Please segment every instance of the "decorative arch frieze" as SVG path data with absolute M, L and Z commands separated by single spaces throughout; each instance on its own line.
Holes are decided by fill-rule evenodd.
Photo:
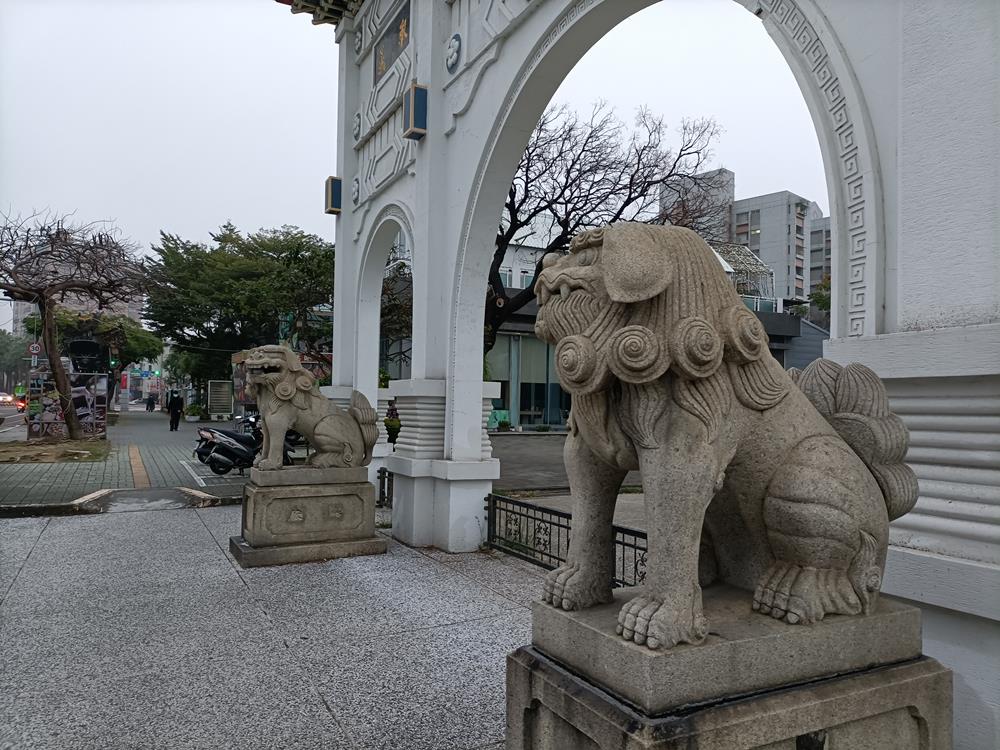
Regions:
M 828 172 L 835 261 L 834 296 L 845 319 L 831 333 L 835 336 L 870 336 L 881 332 L 884 300 L 884 215 L 877 148 L 866 103 L 847 57 L 825 17 L 811 0 L 736 0 L 761 18 L 793 68 L 813 111 Z

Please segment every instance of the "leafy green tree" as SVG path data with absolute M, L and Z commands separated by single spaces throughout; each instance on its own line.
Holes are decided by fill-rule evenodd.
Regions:
M 806 306 L 807 310 L 806 316 L 810 322 L 828 331 L 830 327 L 831 291 L 831 279 L 828 273 L 812 290 L 808 297 L 810 304 Z
M 823 277 L 820 283 L 815 286 L 808 298 L 810 303 L 822 312 L 829 313 L 831 304 L 831 276 L 828 274 Z
M 6 331 L 0 330 L 0 390 L 12 391 L 14 385 L 25 380 L 27 375 L 27 367 L 25 361 L 27 346 L 32 342 L 28 337 L 16 336 Z
M 315 341 L 328 341 L 331 336 L 329 321 L 318 321 L 314 309 L 330 302 L 333 285 L 334 245 L 292 226 L 244 234 L 229 222 L 212 235 L 212 244 L 194 242 L 163 232 L 149 268 L 150 275 L 145 315 L 154 331 L 172 343 L 171 371 L 200 383 L 210 379 L 228 379 L 231 375 L 231 354 L 244 349 L 278 340 L 282 325 L 295 329 L 307 352 Z
M 164 368 L 170 375 L 170 379 L 176 383 L 182 383 L 189 380 L 193 382 L 201 382 L 210 378 L 204 377 L 199 369 L 203 361 L 198 355 L 182 350 L 172 349 L 164 359 Z
M 335 246 L 292 225 L 245 234 L 228 222 L 213 235 L 210 244 L 189 241 L 164 232 L 150 264 L 145 316 L 156 333 L 170 342 L 172 351 L 166 364 L 171 373 L 186 376 L 199 385 L 210 379 L 228 379 L 231 375 L 231 356 L 236 352 L 262 344 L 285 341 L 321 363 L 326 362 L 332 339 L 332 325 L 328 314 L 332 301 Z M 406 259 L 395 249 L 389 260 L 382 295 L 382 336 L 393 340 L 410 338 L 412 281 Z
M 73 311 L 62 307 L 56 307 L 53 315 L 56 327 L 56 340 L 61 356 L 69 356 L 68 342 L 77 339 L 90 339 L 96 342 L 104 351 L 110 376 L 109 385 L 113 394 L 120 380 L 121 373 L 133 364 L 158 358 L 163 350 L 163 341 L 150 331 L 143 328 L 139 322 L 125 315 L 102 312 L 93 313 Z M 39 316 L 35 314 L 24 319 L 25 328 L 32 337 L 40 333 L 42 326 Z

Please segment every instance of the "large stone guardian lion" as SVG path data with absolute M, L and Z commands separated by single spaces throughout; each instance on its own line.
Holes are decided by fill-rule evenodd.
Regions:
M 639 469 L 645 493 L 648 542 L 646 591 L 621 608 L 617 629 L 623 637 L 655 649 L 702 641 L 707 633 L 700 587 L 719 580 L 752 592 L 752 609 L 789 623 L 812 623 L 830 614 L 868 613 L 878 595 L 885 561 L 889 520 L 909 512 L 917 497 L 916 478 L 903 461 L 909 439 L 905 426 L 889 409 L 883 384 L 869 368 L 818 360 L 801 373 L 786 373 L 770 354 L 762 324 L 745 306 L 708 245 L 691 230 L 626 223 L 577 235 L 567 256 L 548 255 L 535 287 L 540 307 L 535 334 L 556 346 L 555 359 L 561 382 L 573 398 L 564 457 L 574 500 L 573 531 L 567 563 L 547 576 L 543 599 L 571 611 L 610 602 L 614 567 L 612 522 L 618 490 L 628 470 Z
M 376 413 L 364 395 L 357 391 L 352 394 L 351 406 L 346 411 L 319 394 L 313 375 L 302 366 L 297 355 L 288 346 L 268 345 L 253 349 L 245 361 L 247 380 L 251 393 L 255 397 L 263 422 L 263 445 L 254 466 L 264 471 L 282 468 L 282 451 L 284 436 L 288 430 L 294 430 L 305 436 L 314 451 L 307 464 L 320 468 L 334 467 L 341 468 L 364 466 L 370 463 L 377 434 Z

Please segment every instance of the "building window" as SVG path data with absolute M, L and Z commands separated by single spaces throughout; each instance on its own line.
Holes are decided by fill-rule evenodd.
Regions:
M 526 288 L 530 286 L 530 283 L 533 276 L 532 272 L 525 270 L 520 270 L 520 288 Z
M 748 221 L 748 212 L 737 213 L 736 220 L 736 224 L 746 224 Z M 756 213 L 760 212 L 753 212 Z
M 505 287 L 508 288 L 512 286 L 512 273 L 510 269 L 501 269 L 499 273 L 502 282 Z

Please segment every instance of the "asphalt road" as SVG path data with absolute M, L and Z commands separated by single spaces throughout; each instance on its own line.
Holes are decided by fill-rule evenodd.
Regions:
M 490 435 L 494 457 L 501 460 L 501 477 L 494 482 L 495 491 L 518 489 L 538 489 L 569 488 L 563 457 L 563 448 L 566 438 L 566 433 L 497 433 Z M 637 485 L 641 483 L 638 472 L 630 472 L 624 484 Z
M 0 405 L 0 418 L 3 418 L 3 422 L 0 426 L 0 441 L 7 441 L 22 440 L 26 438 L 26 429 L 20 415 L 13 406 Z

